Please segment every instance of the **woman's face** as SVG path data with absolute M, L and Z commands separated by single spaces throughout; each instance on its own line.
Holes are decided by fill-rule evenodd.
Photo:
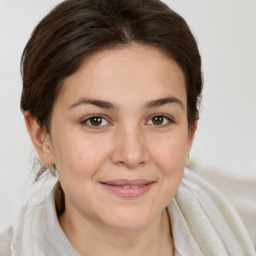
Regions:
M 174 195 L 180 184 L 192 141 L 193 134 L 188 131 L 185 81 L 183 72 L 174 61 L 155 48 L 135 44 L 127 47 L 101 51 L 86 59 L 79 70 L 64 81 L 63 88 L 54 106 L 51 121 L 51 132 L 49 137 L 50 155 L 56 166 L 63 189 L 65 193 L 66 206 L 72 214 L 94 222 L 101 225 L 119 229 L 137 229 L 148 225 L 159 217 Z

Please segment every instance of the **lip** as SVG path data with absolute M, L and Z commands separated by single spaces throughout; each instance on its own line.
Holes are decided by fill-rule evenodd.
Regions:
M 120 197 L 125 198 L 136 198 L 141 196 L 150 190 L 153 185 L 155 182 L 151 180 L 140 179 L 132 180 L 120 179 L 118 180 L 112 180 L 104 182 L 100 182 L 100 184 L 104 186 L 108 191 Z

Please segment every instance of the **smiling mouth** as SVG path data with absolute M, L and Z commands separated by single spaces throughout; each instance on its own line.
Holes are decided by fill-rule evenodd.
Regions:
M 153 185 L 155 182 L 154 181 L 144 180 L 113 180 L 115 181 L 100 182 L 100 184 L 104 186 L 107 190 L 113 194 L 123 198 L 135 198 L 139 197 L 143 195 L 150 190 Z

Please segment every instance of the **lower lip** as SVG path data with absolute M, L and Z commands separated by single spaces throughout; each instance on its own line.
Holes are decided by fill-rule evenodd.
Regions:
M 146 185 L 140 187 L 132 188 L 125 188 L 121 186 L 108 185 L 108 184 L 101 183 L 107 190 L 114 194 L 120 196 L 118 197 L 129 198 L 136 198 L 141 196 L 150 190 L 154 183 L 150 183 Z

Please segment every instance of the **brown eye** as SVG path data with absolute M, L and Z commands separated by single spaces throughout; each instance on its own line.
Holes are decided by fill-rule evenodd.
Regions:
M 164 126 L 175 122 L 170 118 L 170 117 L 162 115 L 157 115 L 155 116 L 150 119 L 149 118 L 148 124 L 158 126 Z
M 100 116 L 92 116 L 82 121 L 81 124 L 84 126 L 86 126 L 90 128 L 99 128 L 109 125 L 109 123 L 104 117 Z
M 152 123 L 155 125 L 162 125 L 164 121 L 164 117 L 162 116 L 156 116 L 152 118 Z
M 100 117 L 93 117 L 88 120 L 90 124 L 90 125 L 95 126 L 100 126 L 102 123 L 102 118 Z

